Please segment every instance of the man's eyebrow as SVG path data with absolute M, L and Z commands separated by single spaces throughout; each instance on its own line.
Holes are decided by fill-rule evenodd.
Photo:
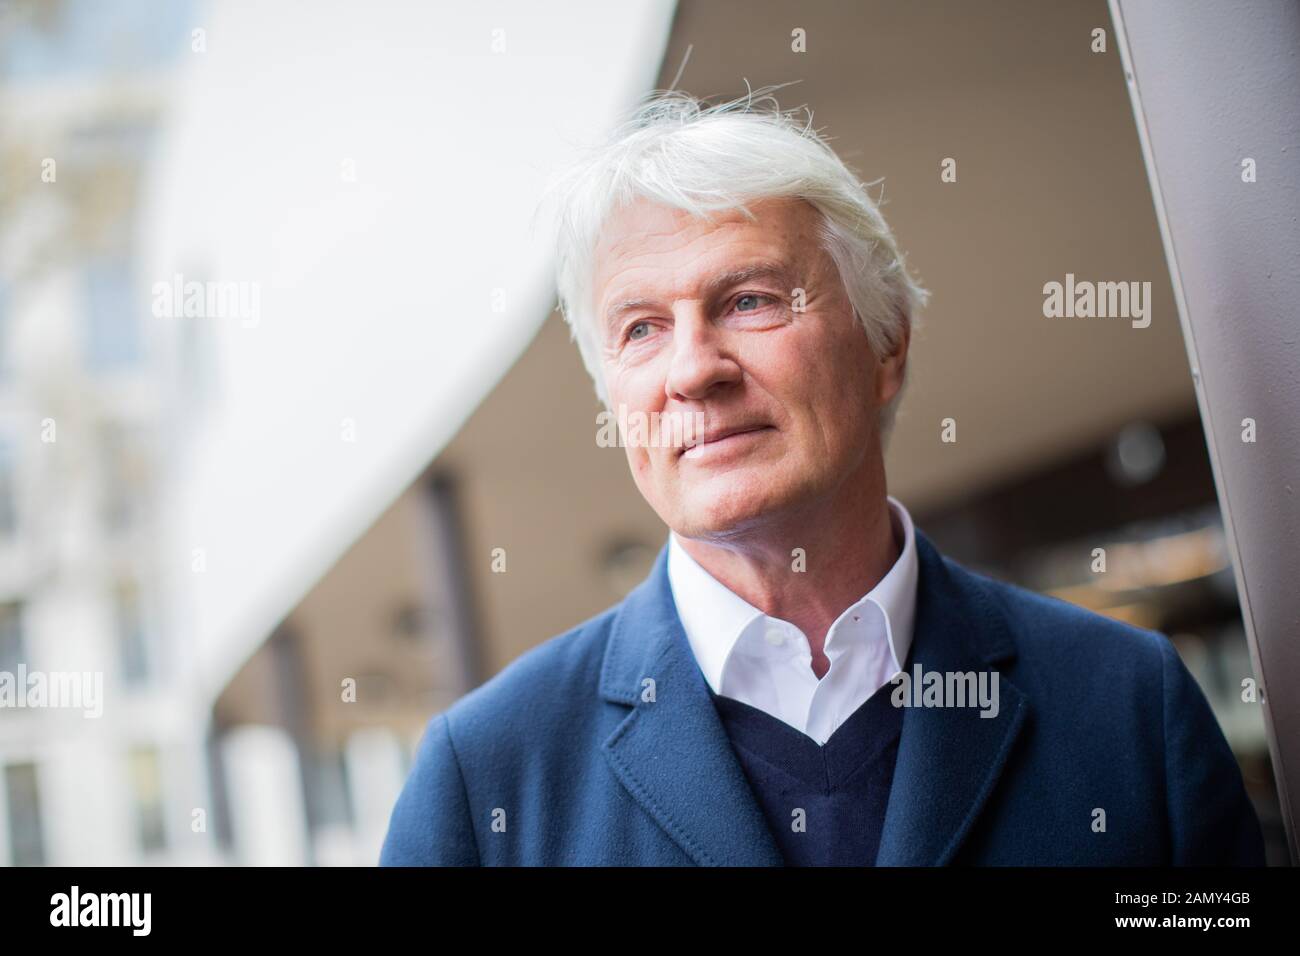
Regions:
M 713 299 L 726 290 L 735 286 L 760 279 L 774 280 L 780 283 L 789 284 L 790 270 L 785 264 L 773 261 L 762 261 L 729 270 L 713 277 L 704 284 L 703 294 L 706 299 Z M 641 308 L 658 305 L 658 299 L 643 297 L 636 297 L 617 302 L 607 309 L 605 315 L 606 325 L 611 324 L 622 315 Z

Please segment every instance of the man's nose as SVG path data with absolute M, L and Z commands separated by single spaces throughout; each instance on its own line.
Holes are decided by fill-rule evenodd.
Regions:
M 737 383 L 741 377 L 741 368 L 729 349 L 725 333 L 710 321 L 708 315 L 695 303 L 681 305 L 674 319 L 671 362 L 665 384 L 666 396 L 680 400 L 702 400 L 717 386 Z

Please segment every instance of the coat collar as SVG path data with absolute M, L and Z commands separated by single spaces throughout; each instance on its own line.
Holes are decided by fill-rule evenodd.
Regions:
M 648 577 L 627 597 L 616 613 L 602 665 L 600 689 L 604 699 L 633 708 L 603 746 L 612 769 L 629 794 L 696 863 L 703 865 L 781 865 L 782 857 L 727 737 L 679 619 L 668 582 L 666 545 Z M 1024 695 L 999 674 L 999 708 L 996 718 L 981 717 L 977 708 L 907 708 L 876 865 L 942 865 L 950 862 L 997 782 L 1029 709 Z M 905 671 L 984 671 L 1015 656 L 1004 618 L 976 576 L 943 557 L 918 527 L 915 531 L 919 571 L 914 638 Z

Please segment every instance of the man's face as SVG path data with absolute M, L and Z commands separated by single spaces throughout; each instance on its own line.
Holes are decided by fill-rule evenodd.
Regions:
M 606 224 L 596 250 L 593 294 L 607 395 L 613 410 L 643 417 L 704 415 L 704 442 L 692 448 L 626 446 L 630 467 L 640 492 L 670 528 L 686 538 L 720 539 L 796 515 L 819 500 L 831 500 L 849 481 L 867 480 L 880 455 L 877 415 L 901 384 L 902 357 L 883 363 L 874 355 L 818 233 L 819 213 L 803 201 L 775 199 L 751 204 L 755 221 L 736 213 L 716 216 L 713 225 L 672 208 L 642 200 L 619 209 Z

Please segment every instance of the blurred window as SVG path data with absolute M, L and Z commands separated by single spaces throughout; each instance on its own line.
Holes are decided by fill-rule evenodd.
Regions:
M 20 663 L 26 662 L 22 623 L 23 611 L 21 602 L 11 601 L 9 602 L 0 602 L 0 671 L 14 672 Z
M 159 753 L 154 747 L 140 747 L 132 750 L 130 757 L 130 778 L 136 813 L 137 835 L 143 853 L 154 853 L 162 850 L 166 847 L 162 783 Z
M 149 656 L 138 589 L 132 581 L 122 581 L 114 588 L 115 617 L 122 678 L 127 684 L 142 684 L 150 677 Z
M 10 373 L 10 351 L 8 339 L 9 321 L 10 317 L 9 310 L 8 294 L 5 282 L 0 279 L 0 380 L 8 378 Z
M 132 282 L 130 262 L 123 258 L 93 258 L 86 266 L 84 275 L 86 336 L 85 343 L 87 365 L 94 373 L 130 369 L 140 364 L 142 357 L 140 322 L 132 295 Z
M 106 422 L 100 427 L 99 438 L 100 452 L 104 474 L 102 517 L 108 531 L 113 533 L 127 530 L 135 524 L 147 499 L 149 488 L 150 465 L 143 439 L 137 429 L 119 422 Z
M 0 439 L 0 538 L 12 536 L 17 530 L 16 486 L 15 472 L 16 461 L 12 445 L 8 440 Z M 4 317 L 0 314 L 0 325 Z M 4 307 L 0 302 L 0 310 Z
M 12 864 L 16 866 L 39 866 L 45 863 L 45 850 L 42 835 L 37 771 L 33 763 L 8 765 L 4 770 L 4 781 Z
M 317 830 L 332 826 L 350 826 L 354 822 L 348 789 L 347 771 L 342 752 L 332 748 L 310 754 L 308 761 L 311 784 L 306 794 L 308 812 L 312 829 Z

